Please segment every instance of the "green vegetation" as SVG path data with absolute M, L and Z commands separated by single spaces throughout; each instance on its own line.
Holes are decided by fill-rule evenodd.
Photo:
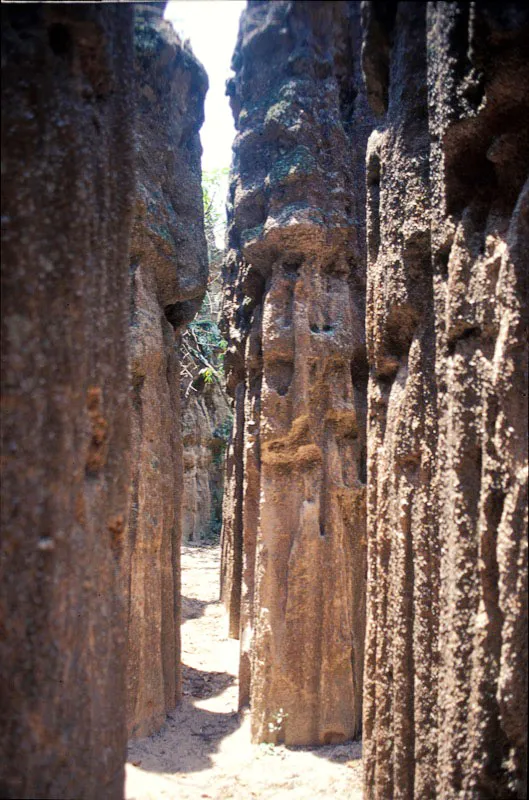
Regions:
M 223 495 L 221 489 L 215 489 L 212 495 L 212 509 L 208 527 L 201 538 L 201 542 L 207 545 L 217 545 L 220 539 L 222 524 L 222 501 Z
M 213 448 L 213 462 L 216 466 L 220 466 L 224 458 L 230 439 L 233 426 L 233 415 L 231 414 L 223 420 L 223 422 L 218 425 L 213 432 L 213 439 L 214 443 Z
M 188 326 L 182 337 L 182 378 L 185 385 L 185 397 L 189 392 L 212 384 L 216 381 L 224 394 L 224 356 L 228 345 L 220 331 L 219 326 L 222 298 L 222 281 L 221 272 L 224 255 L 224 246 L 218 246 L 224 242 L 226 226 L 225 203 L 229 170 L 225 168 L 202 173 L 202 185 L 204 212 L 204 223 L 208 250 L 209 272 L 208 286 L 201 308 L 196 317 Z
M 216 381 L 224 395 L 224 358 L 228 344 L 220 332 L 217 321 L 211 318 L 207 300 L 205 299 L 198 315 L 188 326 L 182 337 L 182 378 L 188 381 L 185 396 L 192 390 L 200 389 L 204 385 L 209 385 Z
M 222 259 L 224 252 L 224 241 L 226 230 L 226 220 L 225 205 L 228 188 L 229 168 L 224 168 L 202 172 L 202 186 L 204 213 L 204 222 L 210 266 L 210 274 L 215 266 L 219 257 Z
M 221 273 L 224 256 L 224 246 L 226 227 L 225 201 L 228 188 L 228 169 L 220 169 L 202 173 L 202 181 L 205 232 L 208 249 L 209 277 L 207 290 L 200 310 L 193 321 L 188 325 L 181 338 L 181 381 L 183 396 L 188 397 L 191 392 L 208 393 L 213 399 L 213 390 L 222 392 L 229 409 L 232 405 L 225 392 L 224 358 L 228 345 L 219 328 L 222 299 L 222 278 Z M 201 542 L 211 545 L 219 543 L 222 524 L 222 484 L 211 489 L 211 514 L 207 525 L 201 536 Z M 217 468 L 222 467 L 230 438 L 233 419 L 229 410 L 226 417 L 211 433 L 210 447 L 213 465 Z

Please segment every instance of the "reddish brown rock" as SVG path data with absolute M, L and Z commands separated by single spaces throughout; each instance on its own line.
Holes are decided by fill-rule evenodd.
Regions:
M 411 797 L 526 798 L 527 618 L 527 277 L 528 215 L 526 177 L 529 164 L 529 124 L 528 15 L 518 4 L 398 3 L 391 12 L 371 2 L 364 7 L 364 62 L 369 94 L 382 117 L 368 147 L 368 291 L 367 322 L 369 359 L 368 620 L 365 673 L 364 722 L 365 789 L 367 798 Z
M 364 259 L 362 232 L 364 213 L 364 149 L 371 122 L 361 83 L 359 7 L 353 3 L 250 4 L 242 19 L 234 63 L 236 75 L 230 89 L 237 130 L 231 190 L 232 209 L 226 275 L 225 317 L 229 335 L 228 386 L 235 400 L 235 429 L 228 464 L 223 537 L 222 594 L 230 613 L 230 633 L 241 637 L 241 705 L 250 701 L 253 738 L 259 741 L 284 741 L 289 744 L 329 743 L 349 739 L 360 731 L 364 625 L 365 537 L 365 425 L 366 375 L 363 327 Z
M 148 735 L 159 728 L 180 697 L 180 573 L 181 509 L 184 470 L 181 433 L 180 382 L 176 334 L 191 319 L 201 303 L 207 281 L 207 255 L 203 224 L 199 129 L 203 119 L 203 103 L 208 81 L 203 69 L 162 16 L 163 4 L 144 4 L 137 8 L 135 30 L 137 114 L 136 133 L 137 165 L 137 196 L 130 257 L 132 281 L 131 314 L 132 427 L 132 473 L 131 504 L 128 540 L 130 563 L 127 700 L 129 733 L 135 736 Z
M 127 325 L 129 298 L 128 247 L 133 197 L 132 86 L 132 14 L 130 6 L 37 4 L 2 6 L 2 523 L 0 593 L 0 788 L 3 798 L 122 798 L 124 776 L 126 609 L 123 599 L 123 559 L 129 480 L 129 409 Z

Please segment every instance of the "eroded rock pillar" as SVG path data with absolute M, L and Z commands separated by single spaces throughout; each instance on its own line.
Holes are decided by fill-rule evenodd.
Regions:
M 365 213 L 363 149 L 372 123 L 361 82 L 359 6 L 353 3 L 277 4 L 251 4 L 243 15 L 234 62 L 236 77 L 229 88 L 238 131 L 231 185 L 232 208 L 225 284 L 231 286 L 224 306 L 231 350 L 227 354 L 228 384 L 243 414 L 242 449 L 244 472 L 231 468 L 234 503 L 226 504 L 223 536 L 224 592 L 231 618 L 230 632 L 241 635 L 241 705 L 250 701 L 253 739 L 300 744 L 340 742 L 360 732 L 365 600 L 365 428 L 366 364 L 363 326 L 365 257 L 361 232 Z M 242 529 L 241 543 L 236 542 L 237 523 Z
M 364 4 L 364 64 L 368 93 L 381 122 L 369 142 L 367 154 L 368 235 L 369 471 L 368 504 L 369 560 L 364 723 L 365 789 L 367 798 L 526 797 L 526 780 L 527 636 L 527 369 L 527 218 L 528 119 L 527 12 L 517 5 L 453 3 Z
M 203 222 L 199 129 L 203 120 L 203 104 L 208 82 L 204 70 L 162 16 L 164 4 L 139 4 L 135 13 L 137 194 L 130 255 L 131 289 L 130 314 L 132 398 L 132 478 L 128 540 L 130 571 L 128 638 L 127 704 L 129 733 L 135 736 L 148 735 L 159 728 L 180 697 L 180 577 L 181 507 L 184 472 L 182 446 L 178 333 L 199 308 L 207 282 L 207 256 Z
M 132 10 L 128 4 L 98 5 L 37 4 L 2 6 L 2 522 L 0 597 L 0 717 L 0 794 L 14 798 L 122 798 L 125 745 L 126 606 L 123 600 L 126 572 L 124 556 L 129 482 L 130 418 L 127 332 L 129 299 L 128 250 L 134 182 L 132 124 Z

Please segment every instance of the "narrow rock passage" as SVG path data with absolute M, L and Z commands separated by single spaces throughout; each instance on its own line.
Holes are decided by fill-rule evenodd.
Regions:
M 312 749 L 306 748 L 290 749 L 280 746 L 250 744 L 249 717 L 237 714 L 238 641 L 227 639 L 227 620 L 218 598 L 220 551 L 218 547 L 184 546 L 182 552 L 182 586 L 183 608 L 182 645 L 184 696 L 182 703 L 168 718 L 166 724 L 158 734 L 131 743 L 128 756 L 126 787 L 126 800 L 156 800 L 160 798 L 212 798 L 216 800 L 285 797 L 302 800 L 327 797 L 360 799 L 362 795 L 361 746 L 358 742 Z

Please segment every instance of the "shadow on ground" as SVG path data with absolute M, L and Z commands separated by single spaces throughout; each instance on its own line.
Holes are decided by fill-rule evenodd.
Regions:
M 183 694 L 197 698 L 203 698 L 216 696 L 235 683 L 235 677 L 229 673 L 223 672 L 209 672 L 200 670 L 183 664 L 182 669 Z
M 201 618 L 205 612 L 206 607 L 216 601 L 206 601 L 195 598 L 192 598 L 182 595 L 181 599 L 182 619 L 182 624 L 189 620 Z
M 311 752 L 317 757 L 326 759 L 335 763 L 347 763 L 362 759 L 362 740 L 356 740 L 354 741 L 349 741 L 338 744 L 317 746 L 313 747 L 287 747 L 288 750 L 302 750 Z
M 139 740 L 129 745 L 128 761 L 141 770 L 165 774 L 195 772 L 211 768 L 213 764 L 210 756 L 218 751 L 221 741 L 235 731 L 240 725 L 238 713 L 221 714 L 194 707 L 188 699 L 184 699 L 180 708 L 168 716 L 165 726 L 160 732 L 149 738 L 147 746 L 145 740 Z
M 150 737 L 134 741 L 129 744 L 128 762 L 144 771 L 169 774 L 176 773 L 196 772 L 211 768 L 214 765 L 210 756 L 218 751 L 221 741 L 235 731 L 242 724 L 237 712 L 222 713 L 206 710 L 195 705 L 200 699 L 214 697 L 220 694 L 235 681 L 234 675 L 224 672 L 207 672 L 183 665 L 183 684 L 184 698 L 177 708 L 167 716 L 166 723 L 162 729 Z

